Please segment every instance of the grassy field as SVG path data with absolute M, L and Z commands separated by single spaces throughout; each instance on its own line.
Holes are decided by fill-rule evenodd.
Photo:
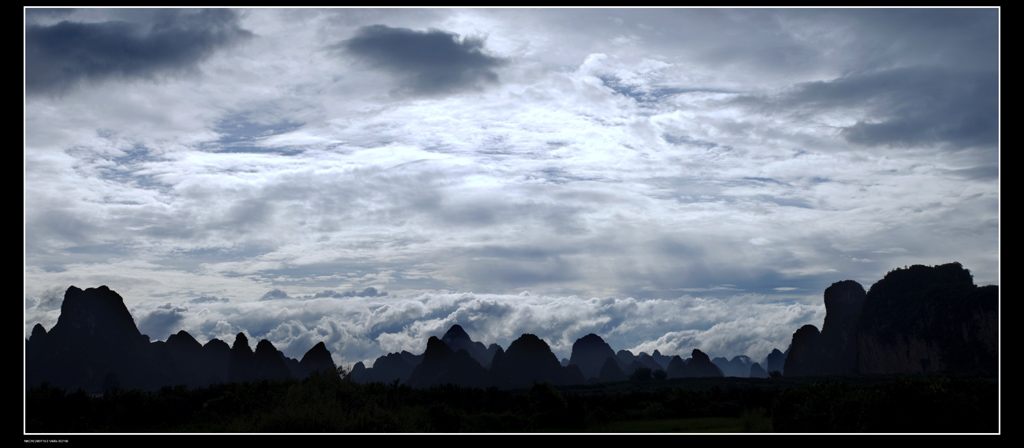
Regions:
M 805 432 L 874 433 L 993 433 L 999 430 L 998 382 L 988 379 L 938 376 L 841 379 L 702 379 L 611 384 L 557 388 L 543 382 L 522 390 L 478 389 L 449 385 L 417 390 L 397 383 L 360 385 L 334 377 L 315 376 L 308 379 L 224 384 L 195 390 L 183 386 L 156 391 L 118 390 L 96 397 L 46 386 L 26 391 L 26 428 L 29 433 L 189 432 L 204 433 L 710 433 L 801 433 Z
M 771 433 L 771 421 L 765 417 L 761 420 L 753 421 L 747 418 L 710 418 L 676 418 L 649 420 L 622 421 L 610 423 L 606 427 L 593 431 L 603 433 Z

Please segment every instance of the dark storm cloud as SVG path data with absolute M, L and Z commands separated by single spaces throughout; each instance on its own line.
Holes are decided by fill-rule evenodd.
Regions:
M 483 52 L 484 43 L 482 39 L 467 37 L 460 39 L 458 35 L 440 30 L 432 30 L 424 32 L 403 28 L 393 28 L 383 25 L 361 27 L 354 37 L 331 47 L 346 51 L 375 67 L 391 72 L 405 79 L 405 87 L 418 94 L 437 94 L 476 86 L 484 82 L 495 82 L 499 79 L 493 69 L 505 64 L 503 59 L 490 56 Z
M 227 228 L 239 231 L 256 229 L 263 225 L 273 217 L 274 208 L 272 204 L 265 200 L 259 199 L 245 199 L 237 203 L 225 212 L 225 218 L 222 224 Z
M 713 142 L 699 140 L 686 135 L 675 135 L 668 133 L 666 133 L 662 135 L 666 142 L 675 145 L 690 145 L 706 149 L 710 149 L 718 146 L 718 144 Z
M 258 301 L 277 300 L 288 299 L 290 298 L 286 292 L 280 289 L 273 289 L 262 296 Z
M 473 258 L 495 258 L 508 260 L 539 261 L 566 254 L 571 254 L 578 253 L 579 249 L 567 248 L 560 248 L 542 247 L 526 245 L 516 245 L 508 246 L 489 245 L 476 248 L 467 249 L 467 255 Z
M 373 287 L 367 287 L 362 291 L 354 295 L 361 297 L 381 297 L 389 295 L 386 291 L 378 291 Z
M 850 142 L 868 145 L 906 146 L 944 142 L 959 148 L 984 146 L 995 147 L 998 137 L 998 74 L 994 71 L 966 72 L 913 68 L 895 70 L 837 81 L 833 87 L 840 96 L 860 93 L 882 121 L 871 123 L 861 122 L 843 129 L 841 135 Z M 828 95 L 829 88 L 820 93 Z
M 949 170 L 948 173 L 954 176 L 972 180 L 998 180 L 999 172 L 999 165 L 984 165 L 975 167 L 955 170 Z
M 250 31 L 239 28 L 237 13 L 226 9 L 207 9 L 203 10 L 162 10 L 157 13 L 152 24 L 147 26 L 121 21 L 112 21 L 92 23 L 63 21 L 49 26 L 30 24 L 26 26 L 25 45 L 26 90 L 29 94 L 62 93 L 84 80 L 97 81 L 120 77 L 135 78 L 149 78 L 159 74 L 181 72 L 195 69 L 196 65 L 218 49 L 253 35 Z
M 582 278 L 582 274 L 575 263 L 556 255 L 532 261 L 498 258 L 472 260 L 466 263 L 463 270 L 465 278 L 482 290 L 493 288 L 523 288 L 541 284 L 556 283 L 578 280 Z
M 737 103 L 750 102 L 772 113 L 784 113 L 801 120 L 815 123 L 823 112 L 839 112 L 856 119 L 855 123 L 838 128 L 839 136 L 850 143 L 878 147 L 906 147 L 920 145 L 934 145 L 952 149 L 996 147 L 998 134 L 998 89 L 999 9 L 909 9 L 888 9 L 824 10 L 809 9 L 781 12 L 769 10 L 757 13 L 782 18 L 787 28 L 800 29 L 796 24 L 833 32 L 818 32 L 822 39 L 855 35 L 856 38 L 838 40 L 812 62 L 830 61 L 841 75 L 831 80 L 801 83 L 779 95 L 737 97 Z
M 274 289 L 264 294 L 258 301 L 279 300 L 295 299 L 302 300 L 306 300 L 324 298 L 350 298 L 357 297 L 361 298 L 372 297 L 384 297 L 390 294 L 386 291 L 379 291 L 371 285 L 358 292 L 354 290 L 343 292 L 339 292 L 332 290 L 325 290 L 314 295 L 298 296 L 294 297 L 290 296 L 284 291 L 280 289 Z
M 948 66 L 967 67 L 997 67 L 999 55 L 999 8 L 935 8 L 865 9 L 843 11 L 838 17 L 834 10 L 824 9 L 820 10 L 810 9 L 800 11 L 820 19 L 841 17 L 838 26 L 849 19 L 859 31 L 858 40 L 850 44 L 846 50 L 856 55 L 855 62 L 859 69 L 912 64 L 936 63 Z
M 203 296 L 191 300 L 187 303 L 194 304 L 200 304 L 223 303 L 229 303 L 230 301 L 225 298 L 220 298 L 213 296 Z
M 175 307 L 169 304 L 166 304 L 151 312 L 140 319 L 138 325 L 139 331 L 144 334 L 148 335 L 153 339 L 165 339 L 170 335 L 178 332 L 184 319 L 188 309 L 183 307 Z
M 383 297 L 388 295 L 388 292 L 384 291 L 379 291 L 373 287 L 367 287 L 360 292 L 352 291 L 348 291 L 341 293 L 331 290 L 326 290 L 316 294 L 311 298 L 340 298 L 363 297 Z
M 854 111 L 863 108 L 869 115 L 852 125 L 840 128 L 840 136 L 852 143 L 870 146 L 888 146 L 903 147 L 924 144 L 945 144 L 957 149 L 976 147 L 995 147 L 998 139 L 998 73 L 994 70 L 966 70 L 924 66 L 901 68 L 849 75 L 832 80 L 799 84 L 789 91 L 775 98 L 746 96 L 737 98 L 736 103 L 754 105 L 769 113 L 786 113 L 812 120 L 821 111 L 844 109 Z
M 59 19 L 64 18 L 73 13 L 76 9 L 72 8 L 30 8 L 25 10 L 26 22 L 33 22 L 48 19 Z

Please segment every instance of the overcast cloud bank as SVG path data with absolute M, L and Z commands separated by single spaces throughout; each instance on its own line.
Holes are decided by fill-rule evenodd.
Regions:
M 561 357 L 575 339 L 594 331 L 616 348 L 684 354 L 697 347 L 714 357 L 745 354 L 756 360 L 787 343 L 796 327 L 823 320 L 822 293 L 833 282 L 853 278 L 867 287 L 896 266 L 961 262 L 980 285 L 999 283 L 999 9 L 252 9 L 27 9 L 25 14 L 25 334 L 36 321 L 51 327 L 65 288 L 107 285 L 124 297 L 142 331 L 159 340 L 183 328 L 202 341 L 246 332 L 296 356 L 322 339 L 343 365 L 399 350 L 421 351 L 427 338 L 458 322 L 476 340 L 504 345 L 527 331 L 546 339 Z

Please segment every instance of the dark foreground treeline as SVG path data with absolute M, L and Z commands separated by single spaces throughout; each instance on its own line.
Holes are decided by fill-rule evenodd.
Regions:
M 771 379 L 727 378 L 644 379 L 612 384 L 555 388 L 546 382 L 518 390 L 468 388 L 451 385 L 418 390 L 396 383 L 357 384 L 334 375 L 314 375 L 303 380 L 264 380 L 248 383 L 219 384 L 205 388 L 166 387 L 158 391 L 114 390 L 98 397 L 45 385 L 29 389 L 26 396 L 26 433 L 145 433 L 149 432 L 192 433 L 254 433 L 273 432 L 304 433 L 421 432 L 425 433 L 560 432 L 887 432 L 910 433 L 998 433 L 998 385 L 995 380 L 959 376 Z

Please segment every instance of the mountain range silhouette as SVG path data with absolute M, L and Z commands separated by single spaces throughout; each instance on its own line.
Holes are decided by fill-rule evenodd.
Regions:
M 987 376 L 995 376 L 998 370 L 999 291 L 996 285 L 976 286 L 969 271 L 955 262 L 936 266 L 916 265 L 891 271 L 866 292 L 860 284 L 851 280 L 836 282 L 826 289 L 824 298 L 827 314 L 821 331 L 812 325 L 805 325 L 794 333 L 790 352 L 785 360 L 784 373 L 789 376 L 880 374 L 917 374 L 946 372 L 977 373 Z
M 251 349 L 247 337 L 240 332 L 230 347 L 224 342 L 214 338 L 202 346 L 185 330 L 169 336 L 166 341 L 151 342 L 147 336 L 140 333 L 121 296 L 105 286 L 83 290 L 72 285 L 66 292 L 58 321 L 48 333 L 40 324 L 35 325 L 25 348 L 26 387 L 34 387 L 46 383 L 69 390 L 81 389 L 93 393 L 119 388 L 158 389 L 164 386 L 186 385 L 192 387 L 202 387 L 217 383 L 263 379 L 305 378 L 314 371 L 336 372 L 336 366 L 322 341 L 310 349 L 300 361 L 285 356 L 266 339 L 260 340 L 255 351 Z
M 980 372 L 994 374 L 998 366 L 998 286 L 975 287 L 969 272 L 958 263 L 930 267 L 917 265 L 891 272 L 868 291 L 850 279 L 832 284 L 823 294 L 827 313 L 822 331 L 809 324 L 795 331 L 791 346 L 785 353 L 775 349 L 764 359 L 765 367 L 745 356 L 711 358 L 695 347 L 688 357 L 615 351 L 597 334 L 588 334 L 574 341 L 570 358 L 560 362 L 544 340 L 532 334 L 523 334 L 506 349 L 473 340 L 460 325 L 453 325 L 442 337 L 429 337 L 425 351 L 420 356 L 404 351 L 380 356 L 370 368 L 358 362 L 347 376 L 356 383 L 402 383 L 419 389 L 450 383 L 470 387 L 524 388 L 540 382 L 563 385 L 624 381 L 636 373 L 642 376 L 661 370 L 666 378 L 741 376 L 766 377 L 775 370 L 786 376 L 851 375 L 874 373 Z M 37 323 L 26 341 L 26 388 L 46 383 L 69 390 L 81 389 L 92 394 L 118 388 L 158 389 L 164 386 L 204 387 L 215 383 L 272 379 L 303 379 L 315 371 L 339 373 L 325 342 L 318 342 L 299 360 L 287 357 L 264 338 L 252 350 L 248 338 L 240 332 L 231 345 L 215 338 L 202 345 L 183 329 L 162 341 L 151 342 L 148 336 L 140 333 L 121 296 L 105 286 L 83 290 L 73 286 L 67 289 L 58 321 L 49 332 Z

